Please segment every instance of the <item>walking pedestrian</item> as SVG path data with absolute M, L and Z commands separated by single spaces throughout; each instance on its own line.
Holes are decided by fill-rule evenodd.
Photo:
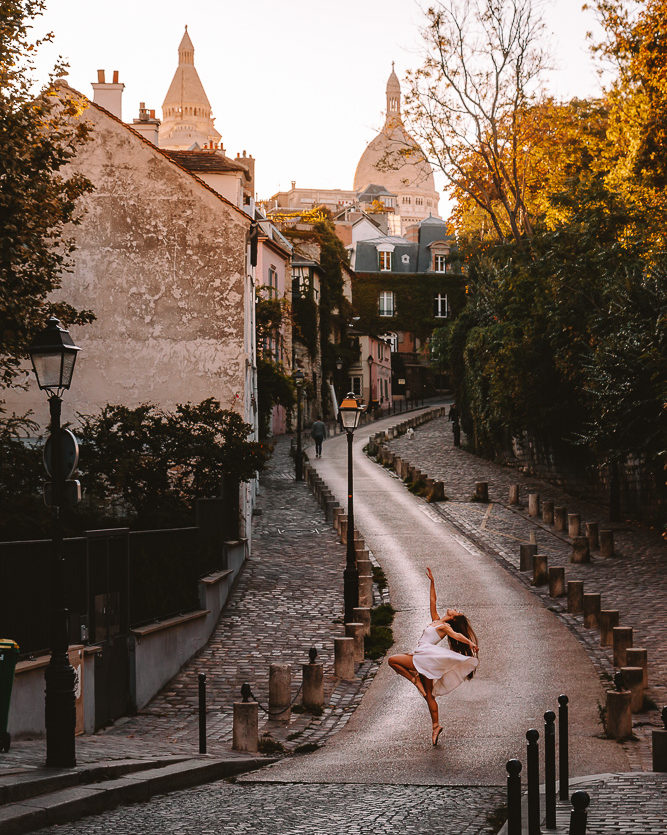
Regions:
M 479 662 L 477 638 L 466 616 L 459 610 L 448 608 L 442 617 L 438 614 L 435 584 L 431 569 L 427 568 L 426 572 L 430 582 L 430 612 L 432 621 L 423 632 L 413 653 L 392 655 L 387 661 L 393 670 L 409 680 L 416 687 L 427 703 L 432 722 L 432 743 L 435 747 L 443 729 L 439 722 L 438 704 L 435 697 L 450 693 L 465 680 L 473 677 Z M 446 636 L 450 649 L 437 645 Z
M 458 408 L 455 403 L 452 403 L 448 415 L 448 419 L 452 424 L 452 428 L 454 444 L 455 447 L 460 447 L 460 436 L 461 432 L 460 427 L 460 417 Z
M 318 417 L 313 423 L 311 429 L 311 437 L 315 440 L 316 456 L 317 458 L 321 457 L 323 441 L 326 436 L 326 426 Z

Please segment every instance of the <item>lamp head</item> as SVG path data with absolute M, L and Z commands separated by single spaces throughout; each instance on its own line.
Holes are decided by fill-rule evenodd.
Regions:
M 62 391 L 70 388 L 72 378 L 77 355 L 80 349 L 73 341 L 68 331 L 60 326 L 59 319 L 50 316 L 46 328 L 36 335 L 32 344 L 28 349 L 39 388 L 48 392 L 50 397 L 59 395 Z
M 339 406 L 339 412 L 342 425 L 347 432 L 354 432 L 358 425 L 361 413 L 365 410 L 365 407 L 359 404 L 353 392 L 349 392 Z

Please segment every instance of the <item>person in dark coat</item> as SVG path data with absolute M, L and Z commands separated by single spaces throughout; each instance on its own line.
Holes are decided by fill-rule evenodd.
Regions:
M 321 457 L 323 441 L 326 436 L 326 426 L 321 420 L 317 419 L 313 423 L 311 429 L 311 437 L 315 440 L 316 456 L 317 458 Z
M 460 447 L 460 436 L 461 432 L 460 427 L 459 411 L 455 403 L 451 404 L 448 416 L 448 420 L 452 423 L 452 428 L 454 444 L 455 447 Z

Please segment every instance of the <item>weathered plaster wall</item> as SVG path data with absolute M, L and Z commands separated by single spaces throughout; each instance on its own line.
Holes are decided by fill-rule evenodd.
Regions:
M 70 330 L 81 349 L 71 390 L 65 394 L 63 418 L 71 420 L 76 412 L 92 413 L 108 402 L 133 406 L 149 400 L 169 409 L 179 402 L 198 401 L 213 395 L 225 407 L 244 411 L 248 341 L 244 339 L 244 310 L 247 306 L 246 239 L 247 224 L 242 215 L 114 119 L 91 105 L 83 115 L 94 125 L 93 140 L 82 149 L 73 166 L 92 181 L 96 190 L 85 198 L 86 215 L 74 232 L 77 244 L 74 269 L 56 295 L 81 308 L 92 308 L 98 319 L 91 325 Z M 45 399 L 30 374 L 29 391 L 8 393 L 7 407 L 21 413 L 31 408 L 44 424 L 48 415 Z

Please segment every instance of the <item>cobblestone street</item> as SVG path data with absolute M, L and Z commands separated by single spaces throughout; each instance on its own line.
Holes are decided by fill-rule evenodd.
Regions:
M 664 615 L 667 592 L 667 550 L 657 533 L 632 522 L 608 524 L 605 507 L 568 494 L 551 484 L 485 460 L 453 446 L 451 424 L 445 419 L 438 419 L 419 427 L 412 440 L 403 435 L 389 444 L 392 450 L 431 477 L 443 481 L 448 501 L 428 506 L 427 512 L 440 514 L 483 550 L 501 559 L 516 576 L 529 583 L 529 572 L 519 573 L 519 545 L 530 541 L 531 532 L 535 535 L 539 553 L 547 554 L 549 565 L 566 567 L 566 579 L 584 580 L 584 591 L 602 593 L 602 609 L 619 609 L 620 625 L 634 627 L 634 646 L 647 648 L 649 668 L 648 698 L 659 706 L 667 703 L 667 620 Z M 566 506 L 570 513 L 580 513 L 582 522 L 595 521 L 614 530 L 616 556 L 605 560 L 593 551 L 590 564 L 570 564 L 571 540 L 537 518 L 528 517 L 527 498 L 529 492 L 537 492 L 541 498 Z M 567 614 L 565 598 L 550 598 L 545 586 L 531 589 L 562 618 L 581 640 L 602 677 L 612 676 L 613 668 L 611 647 L 600 647 L 599 631 L 584 628 L 582 618 Z M 645 740 L 641 747 L 630 741 L 625 746 L 634 768 L 650 770 L 650 752 L 647 744 L 651 726 L 661 726 L 657 711 L 635 715 L 635 733 Z M 488 481 L 490 504 L 470 502 L 477 481 Z M 508 505 L 508 487 L 514 483 L 520 483 L 521 508 Z
M 293 462 L 289 455 L 289 437 L 278 440 L 273 456 L 263 477 L 254 528 L 253 551 L 209 642 L 137 716 L 123 719 L 104 731 L 77 738 L 77 761 L 83 763 L 115 758 L 120 759 L 196 752 L 198 741 L 198 672 L 207 673 L 207 722 L 209 754 L 227 750 L 231 747 L 233 702 L 239 700 L 241 684 L 248 681 L 261 705 L 268 705 L 269 663 L 289 663 L 292 667 L 292 694 L 296 697 L 301 676 L 301 664 L 308 661 L 308 649 L 314 645 L 324 666 L 326 709 L 321 717 L 293 714 L 288 748 L 307 743 L 318 743 L 345 723 L 361 698 L 376 664 L 367 661 L 360 667 L 356 682 L 336 682 L 333 676 L 333 638 L 344 634 L 342 623 L 342 577 L 346 553 L 304 482 L 294 482 Z M 6 767 L 39 762 L 43 755 L 44 740 L 16 742 L 1 764 Z M 266 717 L 260 710 L 260 729 Z
M 148 803 L 120 809 L 74 823 L 39 831 L 69 835 L 106 835 L 111 832 L 151 835 L 217 835 L 221 833 L 264 835 L 413 835 L 422 835 L 429 832 L 450 835 L 490 835 L 498 829 L 487 824 L 487 811 L 496 809 L 503 804 L 504 789 L 488 787 L 443 787 L 336 784 L 257 784 L 221 782 L 156 798 Z

